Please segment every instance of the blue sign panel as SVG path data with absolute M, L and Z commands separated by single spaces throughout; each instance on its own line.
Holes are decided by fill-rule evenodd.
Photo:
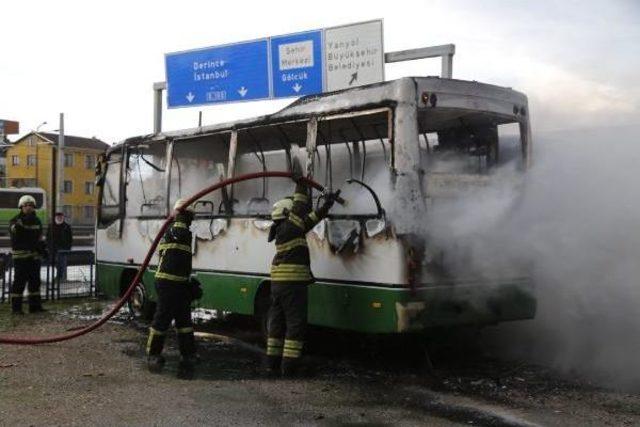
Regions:
M 320 93 L 323 91 L 323 71 L 322 40 L 322 30 L 297 34 L 275 37 L 271 37 L 271 53 L 273 88 L 272 96 L 276 98 L 298 96 Z
M 270 98 L 269 80 L 268 39 L 191 51 L 174 53 L 165 55 L 165 61 L 168 91 L 168 107 L 179 107 L 248 100 Z

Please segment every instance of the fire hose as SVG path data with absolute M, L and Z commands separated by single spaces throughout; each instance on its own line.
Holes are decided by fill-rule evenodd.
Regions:
M 25 345 L 32 345 L 59 342 L 72 339 L 88 333 L 100 327 L 116 314 L 127 301 L 130 297 L 139 282 L 151 259 L 159 243 L 165 232 L 175 217 L 175 213 L 171 213 L 162 225 L 149 249 L 143 262 L 124 294 L 110 310 L 99 319 L 93 323 L 87 326 L 69 333 L 44 337 L 24 337 L 0 336 L 0 344 Z M 180 210 L 182 210 L 207 194 L 230 185 L 240 182 L 260 178 L 280 177 L 283 178 L 292 178 L 292 172 L 269 171 L 246 174 L 221 181 L 205 188 L 188 198 L 182 206 Z M 324 187 L 311 179 L 301 176 L 300 181 L 306 185 L 322 192 L 326 191 Z M 344 203 L 344 200 L 337 198 L 338 203 Z

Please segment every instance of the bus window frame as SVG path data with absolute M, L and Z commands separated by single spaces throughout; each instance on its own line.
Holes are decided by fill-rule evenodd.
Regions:
M 238 149 L 241 143 L 241 148 L 248 148 L 245 150 L 240 150 L 240 154 L 244 154 L 250 152 L 255 152 L 255 149 L 259 149 L 264 155 L 264 152 L 273 153 L 279 153 L 284 154 L 288 170 L 291 173 L 293 161 L 292 148 L 298 145 L 291 141 L 283 127 L 289 124 L 295 124 L 308 123 L 312 118 L 305 118 L 294 120 L 289 120 L 282 122 L 275 122 L 242 128 L 234 129 L 231 134 L 229 153 L 229 157 L 227 177 L 235 177 L 238 154 Z M 281 148 L 277 150 L 264 151 L 255 137 L 251 134 L 251 130 L 259 128 L 274 128 L 281 137 L 277 138 Z M 233 210 L 233 203 L 234 197 L 233 184 L 228 192 L 229 196 L 229 205 L 232 211 L 224 215 L 217 214 L 210 218 L 224 218 L 228 219 L 232 218 L 245 219 L 270 219 L 270 214 L 236 214 Z M 239 132 L 246 132 L 249 137 L 250 141 L 240 143 L 239 138 Z M 254 149 L 249 149 L 251 144 L 255 146 Z
M 167 177 L 168 177 L 167 169 L 170 169 L 170 156 L 172 148 L 172 139 L 167 138 L 155 141 L 144 141 L 134 144 L 126 145 L 124 151 L 124 159 L 126 159 L 121 170 L 122 193 L 121 197 L 121 210 L 124 211 L 123 218 L 128 218 L 140 220 L 152 220 L 165 219 L 170 212 L 168 199 L 170 182 Z M 165 181 L 163 183 L 165 199 L 164 213 L 149 215 L 133 215 L 127 216 L 127 189 L 128 183 L 126 179 L 129 168 L 129 164 L 130 154 L 140 145 L 162 144 L 162 143 L 166 144 L 165 149 L 165 164 L 169 166 L 165 166 L 165 171 L 160 173 Z
M 298 119 L 267 123 L 211 133 L 205 136 L 222 135 L 229 135 L 229 148 L 226 178 L 235 177 L 239 148 L 248 148 L 252 141 L 243 142 L 239 141 L 239 133 L 245 132 L 260 128 L 273 127 L 283 138 L 277 138 L 282 148 L 278 150 L 273 150 L 269 152 L 278 152 L 283 151 L 290 172 L 293 162 L 293 148 L 300 146 L 288 138 L 284 128 L 287 124 L 298 123 L 306 123 L 307 129 L 305 144 L 307 151 L 307 159 L 302 159 L 305 163 L 304 167 L 308 176 L 313 177 L 313 166 L 309 167 L 309 153 L 314 153 L 317 149 L 318 126 L 319 122 L 371 115 L 383 112 L 387 114 L 387 140 L 390 150 L 390 157 L 386 166 L 394 174 L 395 151 L 393 122 L 394 110 L 392 106 L 379 106 L 323 115 L 314 115 Z M 127 181 L 126 177 L 129 166 L 130 155 L 138 145 L 161 143 L 166 143 L 166 169 L 162 173 L 164 181 L 164 192 L 166 200 L 165 208 L 167 213 L 171 210 L 170 202 L 171 168 L 174 150 L 174 144 L 186 138 L 167 138 L 156 141 L 141 141 L 140 143 L 124 144 L 121 150 L 122 155 L 120 181 L 120 218 L 122 222 L 126 218 L 142 220 L 164 219 L 167 215 L 135 215 L 127 216 L 126 206 L 127 202 Z M 270 219 L 270 214 L 236 214 L 231 208 L 231 212 L 214 212 L 213 214 L 199 213 L 195 219 Z M 379 218 L 379 214 L 350 214 L 346 215 L 330 215 L 330 219 L 372 219 Z M 226 207 L 232 207 L 233 189 L 231 185 L 223 199 L 227 200 Z M 99 194 L 102 203 L 102 187 Z M 251 151 L 240 149 L 241 153 Z M 336 142 L 330 145 L 337 144 L 344 142 Z M 297 158 L 299 153 L 294 153 Z
M 389 145 L 389 158 L 385 165 L 393 176 L 395 172 L 394 116 L 395 112 L 393 106 L 379 106 L 374 108 L 361 109 L 345 112 L 314 116 L 308 123 L 307 136 L 307 155 L 305 169 L 307 176 L 313 178 L 315 170 L 315 163 L 314 159 L 319 149 L 318 140 L 319 135 L 323 146 L 342 144 L 347 144 L 347 146 L 355 144 L 359 145 L 375 139 L 382 139 L 386 137 L 381 134 L 377 126 L 373 126 L 376 138 L 368 139 L 364 139 L 364 135 L 352 120 L 357 117 L 382 113 L 387 113 L 387 133 L 386 138 Z M 342 142 L 330 142 L 326 145 L 326 137 L 319 132 L 320 123 L 340 119 L 349 119 L 360 138 Z M 327 219 L 332 220 L 357 220 L 364 223 L 369 220 L 376 219 L 382 219 L 386 221 L 386 213 L 384 208 L 378 209 L 378 202 L 376 202 L 377 196 L 372 198 L 372 202 L 377 209 L 377 213 L 373 214 L 331 214 L 327 215 Z M 355 173 L 355 178 L 360 179 L 359 173 Z M 308 149 L 313 147 L 313 151 Z
M 99 189 L 98 194 L 98 207 L 96 215 L 96 224 L 97 228 L 107 228 L 116 221 L 120 220 L 120 237 L 122 233 L 122 227 L 125 215 L 125 211 L 126 203 L 123 203 L 124 198 L 123 177 L 123 166 L 125 158 L 125 145 L 117 149 L 110 152 L 107 155 L 105 173 L 105 181 L 108 168 L 119 162 L 118 181 L 118 193 L 119 201 L 117 205 L 103 205 L 103 194 L 105 185 L 98 186 Z M 112 221 L 107 224 L 102 224 L 102 212 L 103 206 L 110 207 L 118 206 L 118 216 Z M 120 154 L 120 159 L 118 162 L 110 161 L 111 156 L 115 154 Z
M 168 150 L 167 158 L 166 179 L 167 211 L 171 213 L 171 185 L 175 148 L 174 144 L 191 143 L 197 144 L 202 142 L 196 141 L 200 138 L 187 137 L 185 138 L 173 138 L 168 141 Z M 229 153 L 227 157 L 227 169 L 226 173 L 228 174 L 230 169 L 231 161 L 230 157 L 234 139 L 233 134 L 238 132 L 234 131 L 224 131 L 198 136 L 201 138 L 212 137 L 218 137 L 225 138 L 228 134 L 230 139 L 229 144 Z M 206 219 L 229 218 L 229 215 L 220 215 L 215 213 L 215 205 L 213 214 L 196 213 L 195 219 Z M 226 206 L 228 204 L 228 200 L 227 192 L 223 191 L 222 194 L 223 202 Z M 227 175 L 222 177 L 225 180 Z M 186 196 L 192 196 L 190 194 Z

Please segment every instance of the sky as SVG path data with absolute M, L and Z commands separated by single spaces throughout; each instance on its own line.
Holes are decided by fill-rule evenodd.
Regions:
M 2 6 L 0 26 L 0 119 L 20 121 L 22 135 L 39 127 L 43 131 L 57 130 L 59 113 L 64 111 L 66 134 L 99 138 L 110 143 L 153 131 L 153 82 L 164 81 L 164 53 L 193 49 L 380 18 L 384 19 L 384 46 L 386 52 L 450 43 L 456 44 L 453 77 L 511 87 L 528 94 L 534 132 L 540 131 L 595 127 L 637 125 L 640 121 L 640 2 L 632 0 L 592 1 L 414 1 L 328 1 L 318 2 L 284 1 L 261 2 L 238 0 L 229 3 L 185 0 L 147 2 L 119 1 L 101 2 L 63 1 L 9 2 Z M 197 126 L 198 111 L 202 111 L 204 125 L 275 112 L 293 100 L 291 99 L 164 110 L 163 131 Z M 386 80 L 413 75 L 439 75 L 440 61 L 429 59 L 386 65 Z

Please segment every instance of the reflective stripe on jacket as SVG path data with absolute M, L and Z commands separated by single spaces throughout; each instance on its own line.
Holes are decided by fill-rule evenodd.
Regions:
M 179 214 L 176 219 L 171 225 L 165 233 L 161 242 L 158 247 L 160 256 L 158 268 L 155 277 L 157 281 L 184 283 L 188 282 L 192 268 L 192 234 L 189 229 L 190 221 L 185 215 Z

